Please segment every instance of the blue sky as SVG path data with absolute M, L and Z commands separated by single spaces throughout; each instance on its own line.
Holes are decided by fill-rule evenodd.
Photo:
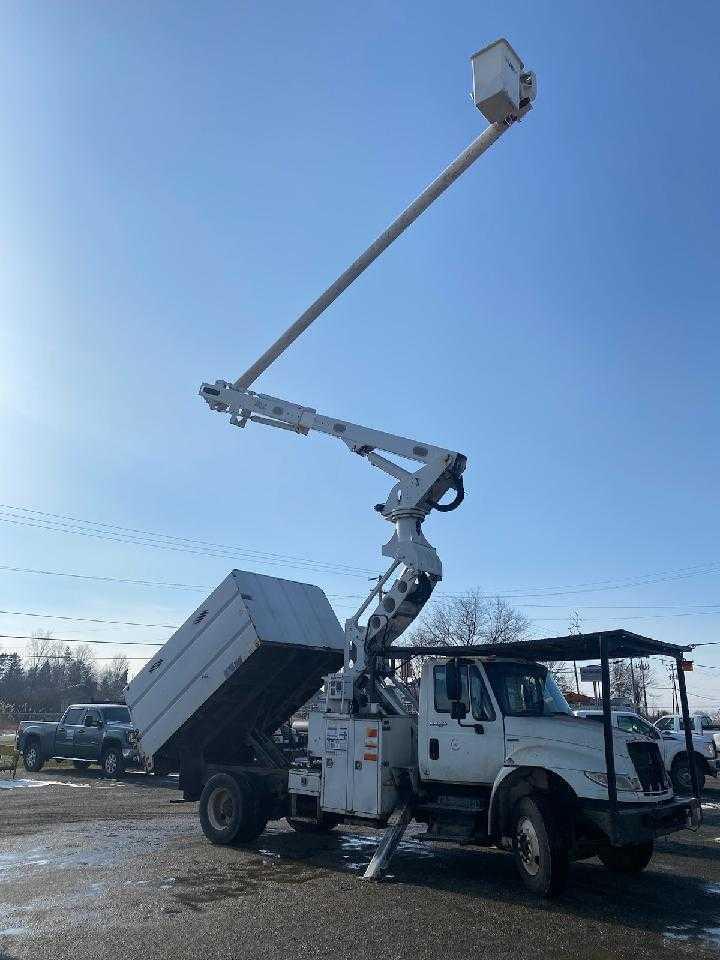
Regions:
M 212 586 L 234 565 L 320 583 L 334 598 L 341 618 L 367 589 L 366 573 L 337 572 L 336 564 L 377 571 L 388 530 L 370 507 L 388 492 L 385 478 L 324 437 L 298 438 L 256 427 L 239 434 L 196 397 L 200 381 L 235 377 L 485 125 L 469 99 L 470 53 L 505 34 L 540 78 L 536 110 L 487 154 L 260 379 L 257 388 L 334 415 L 463 451 L 469 458 L 463 509 L 428 521 L 427 532 L 444 559 L 446 592 L 475 587 L 516 595 L 540 635 L 564 632 L 575 607 L 589 629 L 619 625 L 677 643 L 720 640 L 718 373 L 720 369 L 716 49 L 720 12 L 715 2 L 555 3 L 248 4 L 7 2 L 3 8 L 0 137 L 0 498 L 4 504 L 238 547 L 235 561 L 215 548 L 128 543 L 129 535 L 87 536 L 16 509 L 2 508 L 0 566 Z M 202 592 L 0 570 L 1 609 L 178 624 L 200 600 Z M 21 634 L 50 626 L 59 636 L 141 641 L 167 636 L 167 630 L 114 627 L 1 615 L 0 632 Z M 720 705 L 715 670 L 699 670 L 688 678 L 697 707 Z M 244 558 L 239 549 L 326 561 L 331 571 Z M 695 658 L 720 668 L 720 646 Z

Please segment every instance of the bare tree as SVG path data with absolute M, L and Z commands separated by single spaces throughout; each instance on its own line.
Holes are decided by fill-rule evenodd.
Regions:
M 452 598 L 438 601 L 422 619 L 411 636 L 411 643 L 424 646 L 471 646 L 494 642 L 507 642 L 526 638 L 531 622 L 519 611 L 512 607 L 502 597 L 487 597 L 476 589 Z

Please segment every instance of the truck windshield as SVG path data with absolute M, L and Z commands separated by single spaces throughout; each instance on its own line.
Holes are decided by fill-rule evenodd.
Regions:
M 129 709 L 126 707 L 118 706 L 116 707 L 104 707 L 101 711 L 103 717 L 106 722 L 130 723 L 131 721 Z
M 551 674 L 542 664 L 530 664 L 497 661 L 484 664 L 488 676 L 496 698 L 505 716 L 534 716 L 571 715 L 571 710 Z

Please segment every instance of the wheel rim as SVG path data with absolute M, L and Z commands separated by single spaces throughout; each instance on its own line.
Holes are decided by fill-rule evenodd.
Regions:
M 105 763 L 105 771 L 109 774 L 114 774 L 117 769 L 117 756 L 113 753 L 111 753 L 106 756 Z
M 31 747 L 26 754 L 26 761 L 27 765 L 32 767 L 36 765 L 37 757 L 37 751 L 35 747 Z
M 207 806 L 208 819 L 212 828 L 218 831 L 225 831 L 231 824 L 235 815 L 235 803 L 233 795 L 227 787 L 217 787 L 210 795 Z
M 520 860 L 524 870 L 531 876 L 536 876 L 540 869 L 540 846 L 536 830 L 531 820 L 527 817 L 523 817 L 518 823 L 516 834 L 517 847 Z
M 690 768 L 689 764 L 682 763 L 678 768 L 676 775 L 678 782 L 683 789 L 688 789 L 691 787 L 692 783 Z

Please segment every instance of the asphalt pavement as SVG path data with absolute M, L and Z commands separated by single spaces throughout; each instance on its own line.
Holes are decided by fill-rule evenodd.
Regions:
M 702 959 L 720 956 L 720 788 L 710 787 L 704 799 L 704 825 L 699 833 L 684 832 L 661 842 L 649 868 L 636 878 L 611 875 L 596 859 L 573 865 L 567 893 L 554 901 L 541 901 L 524 891 L 509 854 L 494 851 L 425 846 L 410 837 L 395 856 L 388 879 L 378 884 L 360 879 L 380 834 L 365 828 L 344 826 L 322 837 L 295 834 L 284 821 L 270 824 L 258 841 L 246 848 L 213 847 L 201 835 L 196 804 L 171 803 L 179 798 L 174 781 L 131 772 L 123 781 L 106 780 L 93 770 L 79 773 L 64 765 L 32 776 L 19 769 L 17 786 L 8 786 L 0 773 L 0 960 L 122 960 L 245 958 L 252 960 L 315 958 L 381 957 L 385 960 L 544 958 L 578 957 L 582 960 L 662 960 L 687 956 Z

